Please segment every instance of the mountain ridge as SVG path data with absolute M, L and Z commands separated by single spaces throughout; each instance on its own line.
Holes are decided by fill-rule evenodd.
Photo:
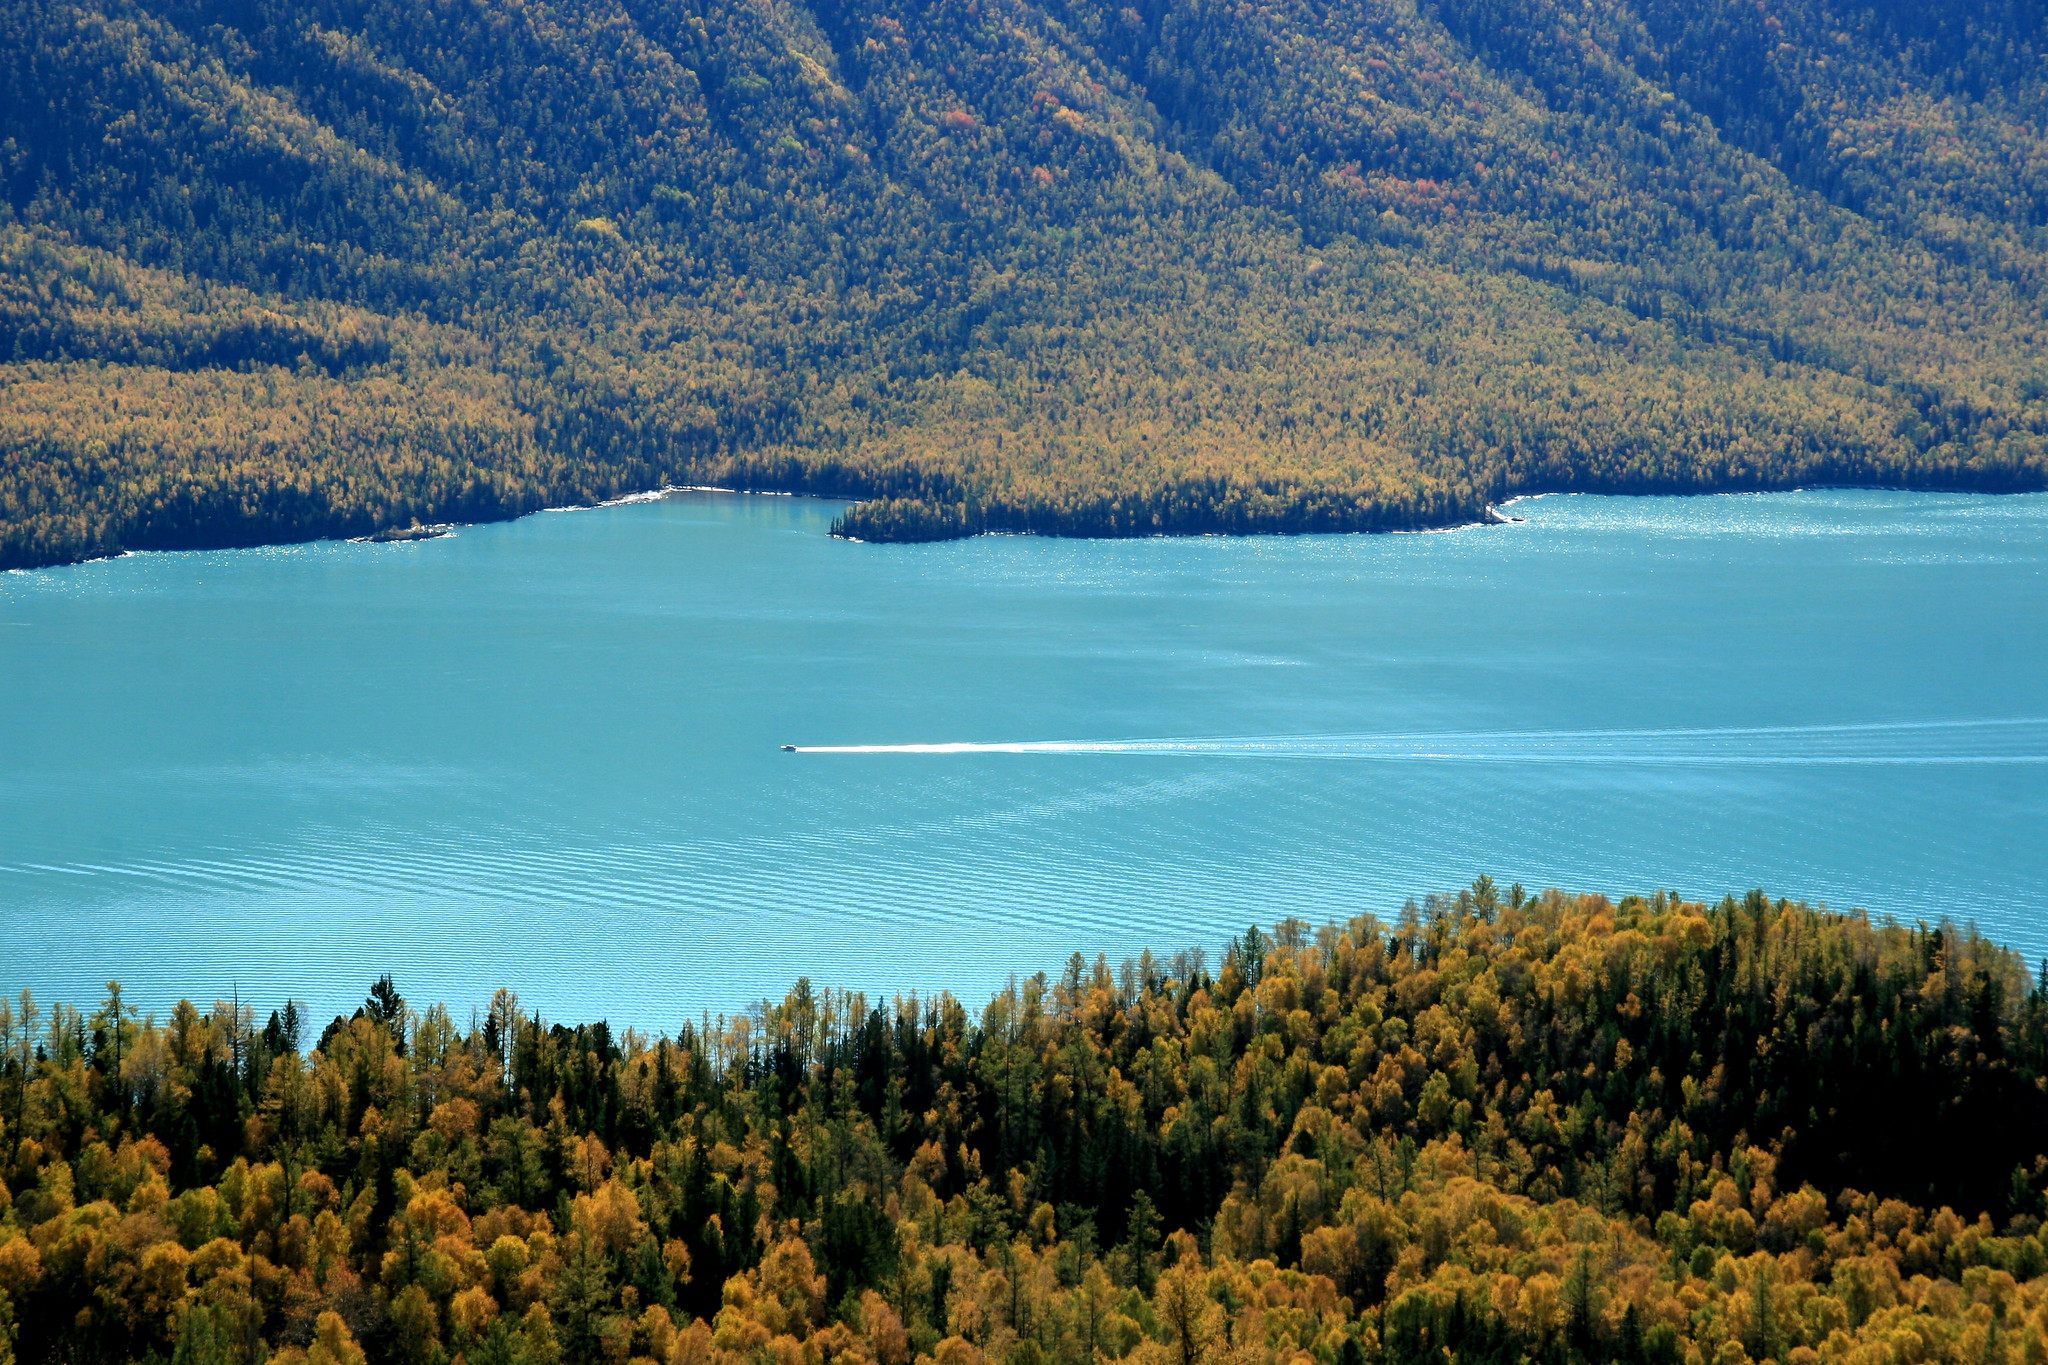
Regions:
M 2048 84 L 2042 14 L 2024 2 L 1918 10 L 1880 0 L 1681 6 L 1660 0 L 1269 3 L 608 3 L 592 5 L 31 0 L 0 20 L 0 566 L 28 566 L 136 548 L 238 544 L 504 516 L 679 482 L 730 483 L 857 497 L 842 529 L 863 539 L 928 539 L 1002 530 L 1079 535 L 1389 529 L 1456 524 L 1521 491 L 1698 491 L 1821 483 L 2013 490 L 2048 483 Z

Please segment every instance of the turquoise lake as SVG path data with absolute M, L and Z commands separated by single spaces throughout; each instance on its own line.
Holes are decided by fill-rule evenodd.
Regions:
M 1069 955 L 1216 946 L 1251 922 L 1397 914 L 1403 900 L 1472 880 L 1711 897 L 1752 888 L 1908 918 L 1969 920 L 2033 957 L 2048 953 L 2048 498 L 1811 492 L 1684 499 L 1551 497 L 1513 504 L 1521 524 L 1432 535 L 1085 542 L 1006 537 L 912 548 L 844 544 L 825 535 L 837 503 L 701 493 L 473 528 L 434 542 L 140 556 L 0 578 L 0 986 L 90 1004 L 114 976 L 147 1008 L 238 993 L 262 1011 L 296 996 L 324 1019 L 388 970 L 416 1005 L 442 999 L 464 1017 L 502 984 L 549 1017 L 673 1026 L 812 981 L 873 991 L 949 988 L 977 1006 L 1012 972 L 1057 971 Z M 785 753 L 782 744 L 884 750 Z

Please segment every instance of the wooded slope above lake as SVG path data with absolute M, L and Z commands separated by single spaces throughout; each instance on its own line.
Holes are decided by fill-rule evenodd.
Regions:
M 1923 4 L 1892 0 L 1383 0 L 1091 3 L 1086 0 L 674 0 L 413 4 L 396 0 L 22 0 L 0 16 L 0 565 L 42 564 L 125 548 L 235 544 L 508 514 L 688 479 L 858 495 L 845 529 L 871 539 L 1011 529 L 1075 534 L 1389 528 L 1463 521 L 1512 491 L 1746 488 L 1819 481 L 2008 489 L 2048 478 L 2048 18 L 2033 0 Z
M 96 1007 L 0 1006 L 0 1360 L 156 1360 L 213 1365 L 649 1361 L 680 1365 L 966 1365 L 1439 1362 L 2038 1362 L 2048 1337 L 2048 981 L 1967 930 L 1886 927 L 1755 896 L 1714 905 L 1505 892 L 1484 880 L 1385 922 L 1251 930 L 1218 955 L 1070 964 L 999 994 L 976 1019 L 950 997 L 875 1002 L 802 983 L 779 1003 L 663 1036 L 542 1022 L 501 991 L 480 1019 L 410 1005 L 388 977 L 323 1030 L 286 1006 L 264 1022 L 240 1001 L 143 1018 L 116 988 Z

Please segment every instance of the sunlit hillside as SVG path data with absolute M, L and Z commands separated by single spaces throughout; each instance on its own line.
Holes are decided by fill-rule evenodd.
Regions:
M 0 1359 L 353 1365 L 632 1361 L 679 1365 L 953 1365 L 1518 1362 L 2037 1362 L 2048 1336 L 2047 982 L 1969 931 L 1885 927 L 1754 896 L 1709 907 L 1667 898 L 1530 897 L 1484 880 L 1384 923 L 1252 929 L 1219 953 L 1069 965 L 1001 993 L 976 1018 L 950 997 L 872 1001 L 801 983 L 781 1002 L 663 1036 L 538 1020 L 503 990 L 480 1020 L 410 1004 L 388 976 L 331 1024 L 229 1002 L 142 1019 L 115 987 L 95 1008 L 0 1002 Z
M 1465 520 L 1516 489 L 1752 487 L 1814 481 L 2037 487 L 2048 472 L 2048 19 L 2030 0 L 1964 6 L 1876 0 L 1446 0 L 1096 5 L 1085 0 L 795 3 L 22 0 L 0 16 L 0 563 L 35 564 L 132 547 L 229 544 L 499 515 L 688 479 L 860 495 L 845 529 L 868 538 L 953 536 L 993 527 L 1081 534 L 1382 528 Z

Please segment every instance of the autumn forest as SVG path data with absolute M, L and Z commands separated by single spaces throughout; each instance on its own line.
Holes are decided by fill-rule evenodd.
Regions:
M 331 1023 L 229 1001 L 141 1016 L 116 985 L 96 1004 L 0 1004 L 0 1360 L 205 1362 L 778 1362 L 782 1365 L 1313 1362 L 2040 1362 L 2048 1333 L 2048 979 L 1965 928 L 1885 925 L 1753 895 L 1716 904 L 1526 893 L 1484 879 L 1396 918 L 1249 930 L 1218 952 L 1086 962 L 1012 984 L 975 1015 L 949 996 L 873 1001 L 800 982 L 782 1001 L 654 1034 L 538 1019 L 506 990 L 475 1016 L 409 1002 L 389 976 Z
M 2036 489 L 2048 478 L 2048 20 L 2036 0 L 1927 5 L 1897 0 L 1178 0 L 590 0 L 351 0 L 20 0 L 0 11 L 0 567 L 56 563 L 125 549 L 235 545 L 503 516 L 687 480 L 858 497 L 840 530 L 865 539 L 923 539 L 1011 529 L 1063 534 L 1390 529 L 1467 522 L 1515 491 L 1751 489 L 1809 483 Z

